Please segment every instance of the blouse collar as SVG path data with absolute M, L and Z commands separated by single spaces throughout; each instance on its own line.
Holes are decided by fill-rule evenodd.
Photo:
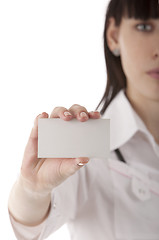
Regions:
M 117 149 L 115 148 L 119 148 L 131 139 L 137 131 L 140 131 L 146 134 L 150 141 L 157 155 L 159 156 L 159 147 L 155 141 L 153 136 L 151 134 L 147 128 L 145 124 L 133 108 L 125 94 L 125 89 L 122 89 L 111 102 L 102 117 L 102 118 L 106 118 L 110 119 L 110 151 Z

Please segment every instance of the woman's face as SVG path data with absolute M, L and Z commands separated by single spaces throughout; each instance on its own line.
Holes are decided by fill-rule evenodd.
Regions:
M 138 20 L 133 18 L 129 19 L 127 18 L 123 18 L 121 24 L 119 28 L 118 41 L 123 69 L 127 79 L 127 92 L 133 96 L 137 94 L 141 96 L 146 97 L 152 100 L 159 101 L 159 72 L 157 77 L 150 76 L 147 72 L 154 69 L 158 68 L 158 72 L 159 70 L 159 19 L 149 19 L 148 21 Z

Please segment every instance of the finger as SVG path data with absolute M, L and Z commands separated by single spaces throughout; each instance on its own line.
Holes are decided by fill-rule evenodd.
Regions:
M 73 116 L 69 111 L 67 108 L 63 107 L 55 107 L 51 113 L 50 118 L 60 118 L 64 120 L 68 121 L 73 118 Z
M 92 111 L 88 113 L 90 118 L 94 119 L 98 119 L 102 117 L 101 116 L 100 112 L 96 111 Z
M 86 108 L 80 105 L 76 104 L 72 105 L 69 109 L 69 113 L 70 111 L 72 115 L 78 120 L 82 122 L 87 121 L 89 119 L 89 115 L 88 112 Z
M 23 164 L 28 168 L 35 166 L 39 160 L 37 157 L 38 151 L 38 119 L 41 118 L 48 118 L 48 114 L 46 112 L 42 112 L 44 113 L 40 114 L 35 118 L 33 127 L 30 134 L 27 144 L 25 148 L 23 159 Z
M 44 113 L 40 114 L 35 118 L 34 123 L 30 136 L 31 139 L 37 139 L 38 137 L 38 119 L 41 118 L 48 118 L 48 114 L 46 112 L 42 112 Z
M 88 163 L 90 159 L 87 157 L 78 157 L 80 158 L 70 159 L 65 159 L 63 160 L 61 165 L 60 166 L 60 174 L 62 178 L 64 178 L 68 177 L 72 175 L 78 170 L 84 166 Z

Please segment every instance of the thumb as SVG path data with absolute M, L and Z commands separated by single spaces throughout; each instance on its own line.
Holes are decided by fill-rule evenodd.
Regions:
M 77 171 L 84 166 L 89 162 L 89 158 L 87 157 L 81 157 L 77 158 L 74 158 L 70 159 L 72 158 L 63 159 L 62 163 L 61 161 L 60 170 L 60 175 L 64 177 L 65 178 L 66 178 L 72 175 Z

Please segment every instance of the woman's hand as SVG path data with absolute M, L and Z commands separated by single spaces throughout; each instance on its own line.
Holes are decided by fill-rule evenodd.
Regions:
M 25 149 L 21 169 L 21 175 L 20 177 L 26 190 L 37 193 L 42 194 L 48 194 L 51 190 L 57 186 L 70 176 L 73 174 L 83 166 L 89 162 L 89 158 L 85 157 L 73 158 L 37 158 L 38 146 L 38 118 L 47 118 L 49 117 L 47 113 L 43 112 L 43 113 L 38 115 L 34 121 L 34 126 L 31 131 L 29 139 Z M 60 118 L 65 121 L 69 121 L 75 118 L 82 122 L 89 120 L 89 118 L 94 119 L 98 119 L 101 117 L 100 113 L 96 111 L 94 112 L 88 112 L 86 108 L 77 104 L 73 104 L 69 109 L 62 107 L 55 107 L 50 116 L 50 118 Z

